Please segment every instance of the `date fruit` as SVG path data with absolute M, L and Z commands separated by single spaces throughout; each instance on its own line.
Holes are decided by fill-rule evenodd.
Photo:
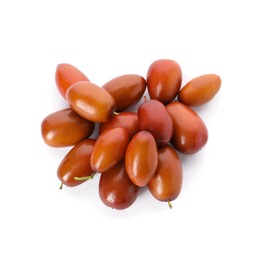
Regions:
M 165 105 L 173 101 L 177 95 L 179 91 L 181 84 L 182 78 L 182 74 L 181 69 L 178 63 L 173 60 L 165 59 L 154 61 L 149 68 L 147 75 L 147 85 L 149 94 L 151 99 L 156 99 L 160 101 Z
M 68 102 L 73 110 L 80 115 L 85 118 L 91 121 L 96 122 L 104 122 L 109 121 L 112 117 L 114 109 L 115 111 L 116 106 L 114 98 L 107 92 L 103 89 L 96 85 L 92 83 L 84 81 L 82 81 L 74 84 L 68 89 L 66 97 Z
M 139 130 L 143 130 L 148 131 L 152 134 L 156 141 L 158 145 L 160 145 L 165 144 L 169 142 L 173 134 L 173 125 L 172 120 L 168 113 L 168 112 L 165 107 L 160 101 L 156 100 L 149 100 L 144 103 L 139 107 L 138 112 L 138 116 Z
M 71 64 L 61 63 L 63 64 L 59 64 L 56 69 L 55 79 L 57 87 L 61 95 L 66 99 L 66 93 L 69 87 L 73 84 L 79 81 L 89 81 L 89 79 L 78 69 L 72 65 Z
M 202 119 L 189 107 L 179 102 L 172 102 L 166 106 L 169 114 L 170 115 L 174 125 L 174 131 L 173 136 L 171 140 L 172 145 L 179 151 L 185 154 L 193 154 L 197 152 L 203 148 L 206 143 L 208 139 L 208 132 L 206 127 Z
M 128 132 L 130 140 L 138 131 L 138 118 L 137 113 L 133 112 L 122 112 L 116 116 L 113 117 L 110 121 L 106 122 L 100 124 L 99 130 L 99 134 L 102 134 L 105 130 L 110 129 L 116 127 L 125 127 Z
M 221 86 L 221 80 L 219 76 L 215 74 L 207 74 L 195 78 L 188 82 L 180 91 L 178 95 L 178 100 L 188 106 L 193 106 L 191 107 L 198 106 L 204 104 L 208 102 L 216 95 L 219 90 Z
M 148 188 L 153 196 L 160 201 L 171 201 L 177 198 L 181 191 L 183 175 L 182 172 L 182 167 L 181 162 L 175 150 L 168 144 L 163 146 L 159 147 L 158 152 L 158 165 L 155 173 L 152 179 L 148 184 Z
M 149 132 L 145 131 L 139 131 L 133 138 L 130 142 L 127 149 L 125 157 L 125 167 L 128 175 L 132 182 L 137 186 L 142 187 L 146 185 L 152 178 L 156 170 L 158 162 L 158 155 L 156 143 L 154 137 Z
M 57 175 L 61 182 L 67 186 L 72 187 L 79 185 L 85 181 L 87 180 L 76 180 L 75 178 L 80 177 L 79 178 L 83 177 L 90 176 L 92 175 L 93 171 L 90 165 L 90 157 L 94 146 L 95 140 L 93 139 L 85 139 L 76 145 L 69 151 L 60 164 L 58 168 Z
M 122 161 L 111 169 L 101 174 L 99 185 L 99 194 L 101 199 L 106 206 L 116 209 L 120 210 L 125 209 L 129 207 L 133 204 L 137 197 L 139 188 L 134 184 L 130 180 L 125 170 L 124 161 Z
M 62 147 L 71 146 L 76 144 L 85 138 L 87 138 L 93 133 L 94 127 L 94 123 L 83 118 L 76 113 L 70 108 L 64 109 L 53 113 L 46 117 L 42 122 L 41 127 L 41 131 L 43 139 L 47 145 L 54 147 Z
M 98 172 L 102 173 L 108 170 L 114 166 L 118 163 L 124 158 L 127 147 L 129 143 L 129 137 L 128 132 L 125 128 L 121 127 L 115 127 L 117 128 L 112 128 L 105 131 L 98 137 L 94 146 L 93 151 L 91 155 L 91 166 L 94 172 Z
M 126 74 L 128 75 L 123 75 L 115 78 L 106 83 L 103 87 L 115 100 L 117 109 L 117 112 L 120 112 L 126 109 L 140 100 L 144 93 L 146 88 L 146 82 L 144 78 L 138 75 L 132 74 Z

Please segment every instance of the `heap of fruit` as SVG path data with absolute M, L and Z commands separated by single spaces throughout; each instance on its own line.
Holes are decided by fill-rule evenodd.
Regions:
M 71 187 L 79 185 L 88 180 L 93 178 L 95 174 L 101 173 L 99 184 L 99 195 L 104 204 L 115 209 L 124 209 L 133 204 L 137 197 L 139 188 L 147 186 L 152 195 L 160 201 L 166 201 L 171 206 L 170 202 L 178 197 L 182 186 L 182 165 L 176 150 L 185 154 L 193 154 L 202 149 L 208 138 L 207 128 L 202 120 L 190 107 L 202 105 L 212 99 L 218 91 L 221 85 L 221 78 L 214 74 L 206 74 L 193 79 L 181 88 L 182 76 L 181 68 L 175 61 L 163 59 L 155 61 L 150 65 L 146 81 L 142 76 L 130 74 L 117 77 L 100 87 L 91 82 L 80 70 L 69 64 L 58 64 L 56 71 L 56 84 L 61 94 L 67 101 L 70 107 L 51 114 L 44 119 L 41 126 L 42 137 L 47 145 L 54 147 L 74 146 L 68 153 L 59 165 L 57 174 L 62 184 Z M 96 123 L 99 127 L 99 134 L 95 139 L 91 138 Z M 137 102 L 143 99 L 142 103 L 135 112 L 131 110 Z M 144 93 L 147 86 L 150 99 L 148 101 Z

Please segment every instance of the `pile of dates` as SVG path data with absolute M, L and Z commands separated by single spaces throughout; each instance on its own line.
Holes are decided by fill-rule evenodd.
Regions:
M 93 178 L 95 174 L 100 173 L 99 188 L 99 195 L 104 204 L 115 209 L 125 209 L 132 205 L 137 197 L 139 188 L 146 186 L 150 192 L 157 200 L 168 202 L 171 209 L 171 201 L 177 198 L 181 191 L 183 175 L 181 162 L 177 152 L 185 154 L 194 154 L 203 148 L 208 138 L 208 131 L 203 121 L 190 107 L 202 105 L 211 100 L 219 90 L 221 85 L 221 80 L 219 76 L 214 74 L 207 74 L 191 79 L 185 86 L 181 87 L 182 79 L 182 71 L 177 61 L 166 59 L 154 61 L 149 67 L 146 79 L 139 75 L 132 74 L 122 75 L 111 80 L 101 87 L 94 84 L 77 68 L 69 64 L 58 64 L 56 71 L 56 84 L 60 93 L 69 104 L 69 108 L 52 113 L 43 120 L 41 127 L 42 137 L 46 144 L 53 147 L 62 147 L 73 146 L 58 167 L 57 173 L 62 185 L 73 187 Z M 99 133 L 95 138 L 91 138 L 95 128 Z M 147 86 L 150 100 L 144 95 Z M 133 109 L 139 101 L 140 105 L 134 113 Z

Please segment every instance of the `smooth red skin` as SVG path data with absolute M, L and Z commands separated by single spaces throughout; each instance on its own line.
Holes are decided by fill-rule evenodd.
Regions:
M 61 95 L 66 99 L 66 93 L 69 87 L 73 84 L 79 81 L 89 81 L 89 79 L 78 69 L 72 65 L 64 63 L 60 64 L 59 64 L 56 69 L 55 79 L 57 87 Z
M 57 175 L 61 182 L 67 186 L 72 187 L 82 184 L 86 180 L 82 181 L 79 181 L 74 179 L 74 177 L 81 177 L 90 176 L 93 172 L 93 171 L 90 165 L 90 157 L 94 146 L 95 140 L 91 139 L 85 139 L 73 147 L 69 152 L 64 158 L 60 164 L 58 168 Z
M 110 169 L 118 163 L 124 158 L 126 150 L 130 140 L 129 139 L 128 131 L 122 127 L 115 127 L 117 128 L 108 129 L 97 138 L 91 157 L 91 167 L 94 172 L 98 172 L 102 173 Z
M 137 186 L 142 187 L 146 185 L 152 178 L 156 170 L 158 162 L 158 157 L 157 146 L 154 137 L 149 132 L 145 131 L 139 131 L 133 138 L 130 142 L 127 149 L 125 157 L 125 167 L 128 175 L 132 182 Z
M 140 100 L 144 93 L 146 88 L 146 82 L 144 78 L 138 75 L 133 74 L 129 74 L 127 75 L 123 75 L 115 78 L 106 83 L 103 87 L 106 91 L 112 95 L 116 101 L 117 111 L 120 112 L 126 109 L 130 106 L 136 103 Z
M 154 100 L 149 100 L 141 105 L 138 110 L 138 123 L 139 129 L 140 131 L 144 130 L 149 132 L 152 134 L 156 141 L 158 145 L 160 145 L 165 144 L 169 142 L 173 134 L 173 125 L 172 120 L 167 111 L 165 107 L 160 101 Z
M 185 105 L 179 102 L 172 102 L 166 106 L 168 112 L 172 119 L 174 126 L 174 132 L 172 137 L 171 142 L 176 149 L 185 154 L 193 154 L 197 152 L 202 149 L 207 142 L 208 138 L 208 132 L 206 127 L 203 121 L 192 109 Z
M 148 184 L 148 188 L 153 196 L 160 201 L 171 201 L 177 198 L 181 191 L 182 185 L 183 175 L 181 162 L 175 150 L 169 145 L 165 145 L 158 148 L 158 165 L 155 173 L 152 179 Z
M 101 199 L 105 205 L 114 209 L 122 210 L 127 208 L 131 206 L 137 198 L 139 187 L 132 183 L 127 174 L 124 165 L 124 161 L 122 161 L 111 169 L 101 174 L 99 185 L 99 194 Z
M 149 68 L 147 75 L 147 85 L 149 94 L 151 99 L 156 99 L 160 101 L 165 105 L 173 101 L 177 95 L 179 91 L 181 85 L 182 77 L 182 72 L 180 67 L 178 63 L 173 60 L 161 59 L 153 62 Z
M 71 146 L 76 144 L 82 140 L 89 137 L 93 133 L 94 127 L 94 123 L 87 120 L 83 118 L 76 113 L 70 108 L 64 109 L 53 113 L 47 116 L 42 122 L 41 127 L 41 131 L 44 142 L 48 145 L 54 147 L 64 147 Z
M 221 79 L 218 75 L 214 74 L 207 74 L 200 76 L 193 79 L 186 84 L 180 91 L 178 95 L 178 100 L 183 103 L 187 105 L 192 107 L 202 105 L 208 102 L 216 95 L 219 90 L 221 86 Z
M 107 92 L 102 88 L 92 83 L 84 81 L 82 81 L 74 84 L 68 89 L 66 97 L 68 102 L 73 110 L 83 117 L 91 121 L 96 122 L 104 122 L 109 121 L 112 117 L 113 112 L 116 106 L 114 98 Z
M 105 130 L 110 129 L 116 127 L 123 127 L 127 129 L 129 136 L 130 140 L 138 131 L 138 120 L 137 113 L 133 112 L 121 112 L 120 114 L 113 117 L 110 121 L 103 123 L 100 124 L 99 130 L 99 134 L 102 134 Z

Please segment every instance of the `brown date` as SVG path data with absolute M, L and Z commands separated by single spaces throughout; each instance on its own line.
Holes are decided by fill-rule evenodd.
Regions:
M 139 188 L 134 184 L 130 180 L 125 170 L 124 161 L 122 161 L 114 167 L 107 171 L 101 174 L 99 185 L 99 194 L 101 199 L 106 206 L 116 209 L 120 210 L 125 209 L 129 207 L 133 204 L 137 197 Z
M 208 102 L 216 95 L 219 90 L 221 86 L 221 80 L 219 76 L 215 74 L 207 74 L 200 76 L 193 79 L 186 84 L 180 91 L 178 95 L 178 100 L 183 103 L 189 106 L 198 106 L 204 104 Z
M 66 93 L 69 87 L 73 84 L 79 81 L 89 81 L 89 79 L 78 69 L 77 68 L 70 64 L 62 63 L 57 66 L 55 75 L 55 79 L 57 87 L 61 95 L 66 99 Z
M 128 146 L 125 157 L 125 167 L 128 175 L 132 182 L 136 185 L 140 187 L 145 186 L 152 178 L 156 170 L 158 162 L 158 154 L 157 149 L 156 142 L 153 136 L 149 132 L 145 131 L 140 131 L 133 137 Z
M 79 178 L 83 177 L 90 176 L 93 172 L 90 165 L 90 157 L 94 146 L 95 140 L 91 139 L 85 139 L 73 147 L 69 152 L 64 158 L 60 164 L 58 168 L 57 175 L 61 182 L 67 186 L 72 187 L 76 186 L 82 183 L 87 180 L 76 180 L 75 177 L 79 177 Z
M 112 128 L 105 131 L 98 137 L 94 146 L 93 151 L 91 155 L 91 166 L 94 172 L 98 172 L 102 173 L 108 170 L 114 166 L 118 163 L 124 158 L 125 154 L 129 141 L 129 137 L 128 133 L 126 129 L 122 127 L 115 127 L 117 128 Z
M 102 134 L 105 130 L 116 127 L 122 127 L 126 128 L 129 134 L 129 136 L 130 140 L 138 131 L 138 120 L 137 113 L 133 112 L 122 112 L 118 115 L 113 117 L 110 121 L 106 122 L 100 124 L 99 130 L 99 134 Z
M 127 75 L 123 75 L 115 78 L 106 83 L 103 87 L 115 100 L 118 113 L 124 110 L 130 106 L 138 102 L 141 98 L 145 90 L 146 86 L 146 82 L 144 78 L 138 75 L 133 74 L 129 74 Z
M 191 154 L 195 153 L 203 148 L 206 143 L 208 139 L 208 132 L 206 127 L 203 121 L 192 109 L 185 105 L 179 102 L 172 102 L 166 106 L 168 112 L 172 119 L 174 126 L 174 132 L 172 137 L 171 142 L 176 149 L 185 154 Z
M 144 103 L 139 107 L 138 112 L 138 120 L 139 130 L 145 130 L 151 133 L 156 141 L 158 145 L 160 145 L 165 144 L 169 142 L 173 134 L 173 125 L 172 120 L 167 111 L 165 107 L 160 101 L 156 100 L 149 100 Z
M 158 165 L 155 173 L 152 179 L 148 184 L 148 188 L 153 196 L 160 201 L 171 201 L 177 198 L 180 193 L 182 185 L 182 179 L 183 179 L 181 162 L 175 150 L 169 145 L 165 145 L 158 148 Z
M 111 119 L 116 106 L 114 98 L 107 92 L 102 88 L 90 82 L 85 81 L 81 81 L 74 84 L 68 89 L 66 97 L 68 102 L 73 110 L 83 117 L 91 121 L 96 122 L 105 122 Z
M 94 129 L 94 123 L 83 118 L 76 113 L 70 108 L 64 109 L 53 113 L 46 117 L 42 122 L 41 127 L 41 131 L 43 139 L 47 145 L 54 147 L 62 147 L 71 146 L 76 144 L 85 138 L 89 137 L 92 133 Z
M 173 60 L 163 59 L 153 62 L 150 66 L 147 75 L 147 85 L 149 94 L 151 99 L 156 99 L 160 101 L 165 105 L 173 101 L 177 95 L 179 91 L 181 84 L 182 78 L 182 74 L 181 69 L 178 63 Z

